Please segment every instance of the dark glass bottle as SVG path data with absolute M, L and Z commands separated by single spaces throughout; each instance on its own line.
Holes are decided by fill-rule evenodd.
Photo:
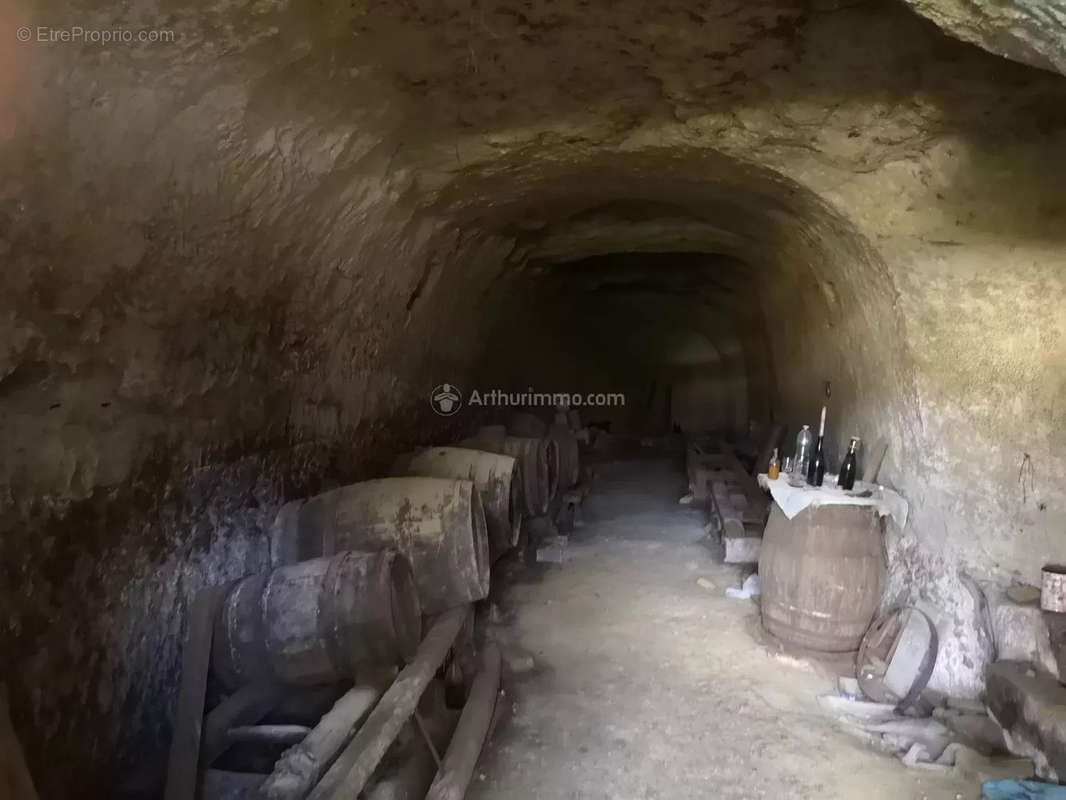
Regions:
M 816 442 L 815 448 L 808 469 L 807 482 L 813 486 L 819 487 L 823 485 L 825 470 L 825 459 L 823 449 L 824 436 L 819 436 Z
M 814 450 L 811 455 L 806 477 L 808 485 L 819 487 L 823 484 L 825 469 L 825 459 L 823 449 L 827 407 L 823 406 L 820 419 L 819 432 Z
M 856 477 L 857 461 L 857 456 L 856 452 L 859 441 L 859 437 L 852 437 L 849 446 L 848 452 L 840 468 L 838 479 L 838 487 L 845 490 L 849 490 L 853 489 Z

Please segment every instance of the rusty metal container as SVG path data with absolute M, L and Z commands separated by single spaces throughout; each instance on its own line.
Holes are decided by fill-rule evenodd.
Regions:
M 248 683 L 279 682 L 287 684 L 327 684 L 354 676 L 362 667 L 399 665 L 413 657 L 421 638 L 421 610 L 410 562 L 393 549 L 373 553 L 347 552 L 277 568 L 267 574 L 248 577 L 231 586 L 217 619 L 212 650 L 212 669 L 225 685 L 234 688 Z
M 343 550 L 375 551 L 394 548 L 405 555 L 411 563 L 423 612 L 432 615 L 455 606 L 484 599 L 489 590 L 490 564 L 486 519 L 479 493 L 471 481 L 424 477 L 394 477 L 353 484 L 284 506 L 277 516 L 272 533 L 272 558 L 275 563 L 290 563 Z
M 472 481 L 480 494 L 487 524 L 490 554 L 493 561 L 517 544 L 523 516 L 524 500 L 522 494 L 521 469 L 516 459 L 511 456 L 476 449 L 457 447 L 433 447 L 419 450 L 400 457 L 394 462 L 393 471 L 398 475 L 464 479 Z
M 764 534 L 759 561 L 763 626 L 775 636 L 789 643 L 824 652 L 849 652 L 857 649 L 879 607 L 886 569 L 880 521 L 871 507 L 840 505 L 809 506 L 790 521 L 774 503 Z
M 1045 611 L 1060 613 L 1066 612 L 1066 565 L 1049 564 L 1042 567 L 1041 608 Z

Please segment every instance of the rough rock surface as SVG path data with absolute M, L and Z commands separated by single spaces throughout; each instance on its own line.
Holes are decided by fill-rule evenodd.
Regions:
M 1060 0 L 1018 0 L 987 2 L 980 0 L 906 0 L 916 11 L 930 19 L 949 34 L 982 47 L 992 52 L 1026 64 L 1066 74 L 1066 4 Z
M 997 661 L 989 667 L 987 675 L 987 702 L 990 715 L 1002 727 L 1008 748 L 1016 754 L 1033 759 L 1038 775 L 1056 783 L 1066 772 L 1066 723 L 1062 712 L 1066 704 L 1066 689 L 1057 680 L 1022 661 Z
M 1066 560 L 1066 378 L 1066 212 L 1060 171 L 1066 146 L 1066 81 L 958 43 L 896 3 L 819 9 L 797 2 L 634 2 L 366 3 L 308 9 L 276 0 L 155 9 L 47 1 L 0 16 L 5 43 L 30 24 L 32 41 L 0 48 L 0 424 L 6 457 L 0 463 L 0 672 L 14 677 L 12 713 L 47 798 L 78 784 L 87 796 L 111 796 L 116 776 L 167 740 L 184 607 L 197 587 L 258 569 L 265 554 L 264 524 L 283 500 L 369 474 L 415 443 L 447 440 L 473 418 L 434 418 L 425 399 L 433 386 L 545 385 L 588 391 L 622 384 L 636 398 L 688 363 L 716 374 L 710 396 L 749 395 L 721 418 L 774 414 L 793 428 L 815 418 L 825 380 L 833 383 L 829 449 L 834 458 L 852 433 L 890 443 L 883 476 L 912 502 L 908 529 L 889 532 L 892 596 L 919 593 L 945 610 L 936 687 L 976 695 L 991 651 L 981 632 L 974 580 L 1036 582 L 1042 563 Z M 645 288 L 646 272 L 585 293 L 570 266 L 620 251 L 700 253 L 703 277 Z M 134 32 L 130 42 L 62 42 L 36 34 L 75 27 Z M 668 345 L 671 356 L 626 357 L 629 343 Z M 166 41 L 141 41 L 140 31 L 172 32 Z

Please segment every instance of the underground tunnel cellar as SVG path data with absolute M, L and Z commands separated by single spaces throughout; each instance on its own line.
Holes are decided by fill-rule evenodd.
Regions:
M 980 707 L 1043 781 L 1066 780 L 1066 736 L 1026 716 L 1023 733 L 997 711 L 1004 664 L 1027 663 L 1025 678 L 1059 689 L 1060 615 L 1025 593 L 1043 588 L 1046 566 L 1066 563 L 1066 7 L 1058 2 L 674 0 L 652 5 L 621 0 L 289 4 L 285 2 L 130 5 L 10 1 L 0 8 L 0 621 L 0 776 L 28 773 L 40 798 L 162 797 L 181 712 L 196 598 L 280 567 L 272 545 L 285 505 L 398 474 L 396 457 L 424 447 L 493 448 L 479 431 L 529 411 L 548 429 L 556 408 L 475 406 L 471 389 L 625 398 L 578 411 L 565 441 L 580 449 L 581 477 L 557 496 L 580 494 L 580 516 L 554 519 L 526 512 L 518 548 L 492 556 L 491 592 L 476 601 L 458 641 L 503 655 L 501 692 L 468 797 L 978 797 L 977 772 L 919 770 L 847 733 L 815 698 L 836 691 L 841 658 L 792 652 L 760 627 L 760 601 L 725 597 L 757 564 L 728 565 L 708 542 L 721 534 L 685 467 L 695 446 L 739 454 L 750 486 L 768 466 L 761 446 L 779 425 L 781 458 L 827 406 L 825 458 L 834 475 L 858 435 L 860 469 L 885 445 L 877 482 L 905 501 L 908 513 L 877 522 L 884 573 L 876 608 L 920 607 L 937 630 L 923 696 Z M 459 680 L 469 697 L 478 662 L 455 648 L 437 683 Z M 562 534 L 563 563 L 537 561 L 545 532 Z M 469 401 L 445 415 L 430 400 L 446 384 Z M 446 614 L 424 616 L 423 635 Z M 754 488 L 755 505 L 778 499 Z

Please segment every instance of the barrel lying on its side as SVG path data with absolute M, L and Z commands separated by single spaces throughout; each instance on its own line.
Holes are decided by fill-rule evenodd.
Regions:
M 519 460 L 523 481 L 523 488 L 527 513 L 531 516 L 540 516 L 546 514 L 558 488 L 558 451 L 554 441 L 548 439 L 508 436 L 503 441 L 503 452 Z
M 537 416 L 529 412 L 517 412 L 511 416 L 507 426 L 507 431 L 510 435 L 533 438 L 542 438 L 547 435 L 547 424 Z
M 500 454 L 510 455 L 518 461 L 526 516 L 535 517 L 547 514 L 551 502 L 555 497 L 559 482 L 559 452 L 555 441 L 549 438 L 515 436 L 505 435 L 503 425 L 482 426 L 475 435 L 461 441 L 459 446 L 479 449 Z
M 458 605 L 483 599 L 489 590 L 490 563 L 486 522 L 480 496 L 472 481 L 422 477 L 396 477 L 363 482 L 342 487 L 306 500 L 287 504 L 278 514 L 272 534 L 272 557 L 276 563 L 291 563 L 344 549 L 371 551 L 396 548 L 410 560 L 424 614 L 434 614 Z
M 396 474 L 440 478 L 467 479 L 474 483 L 481 497 L 486 519 L 491 557 L 493 561 L 517 544 L 523 515 L 523 503 L 520 466 L 513 456 L 463 447 L 431 447 L 400 456 L 394 463 L 393 470 Z
M 580 481 L 580 455 L 577 437 L 566 424 L 557 424 L 550 425 L 547 436 L 555 442 L 558 454 L 559 464 L 559 486 L 563 489 L 570 489 Z
M 212 671 L 231 689 L 249 683 L 320 684 L 351 678 L 361 667 L 398 665 L 412 658 L 421 638 L 421 609 L 411 567 L 406 557 L 391 549 L 373 553 L 347 552 L 277 568 L 270 573 L 246 578 L 231 586 L 217 619 L 212 654 Z

